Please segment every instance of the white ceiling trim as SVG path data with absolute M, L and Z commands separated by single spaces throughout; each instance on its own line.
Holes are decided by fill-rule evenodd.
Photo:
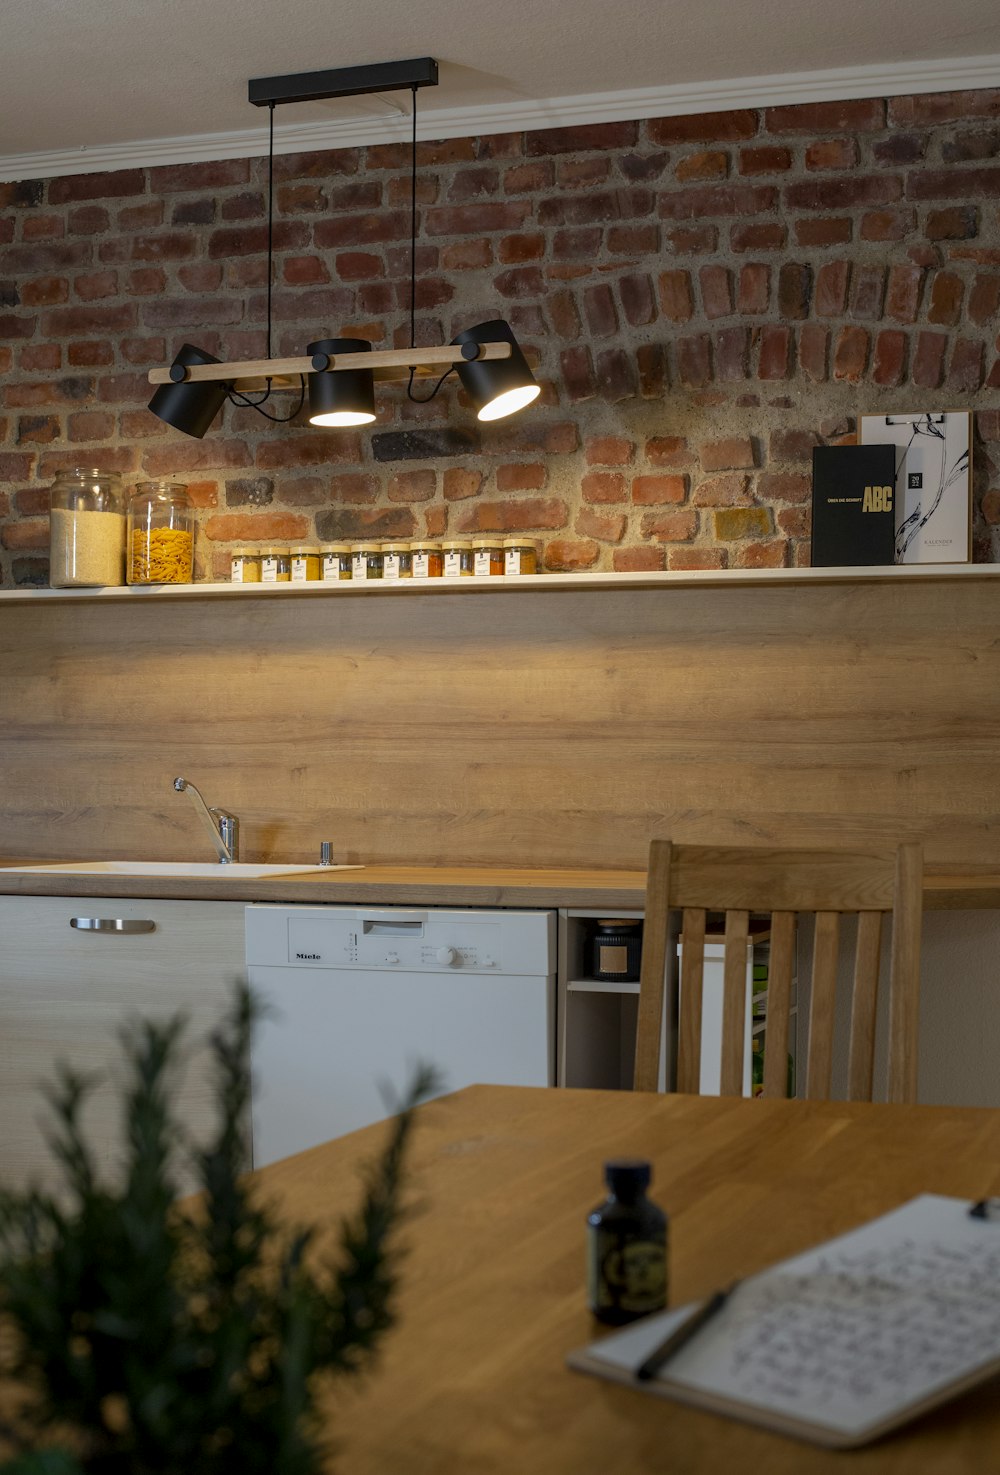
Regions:
M 561 98 L 491 103 L 473 107 L 424 109 L 418 113 L 418 138 L 452 138 L 625 120 L 775 106 L 831 100 L 1000 87 L 1000 55 L 925 60 L 581 95 Z M 210 160 L 259 156 L 267 153 L 267 127 L 174 137 L 0 157 L 0 182 Z M 337 149 L 409 138 L 409 113 L 402 116 L 377 116 L 275 126 L 275 153 Z

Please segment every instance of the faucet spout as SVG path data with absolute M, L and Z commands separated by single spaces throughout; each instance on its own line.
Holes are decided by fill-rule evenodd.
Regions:
M 172 783 L 176 792 L 187 792 L 200 816 L 208 829 L 221 864 L 227 864 L 237 860 L 239 851 L 239 822 L 238 817 L 220 808 L 207 806 L 198 788 L 183 777 L 176 777 Z

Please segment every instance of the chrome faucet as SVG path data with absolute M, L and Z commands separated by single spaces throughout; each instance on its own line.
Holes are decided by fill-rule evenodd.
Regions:
M 176 777 L 172 785 L 177 792 L 188 792 L 199 814 L 208 828 L 221 864 L 236 862 L 239 857 L 239 821 L 237 816 L 218 807 L 208 807 L 196 786 L 182 777 Z

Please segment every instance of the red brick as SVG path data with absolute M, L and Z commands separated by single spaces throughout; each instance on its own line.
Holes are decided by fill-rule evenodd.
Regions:
M 783 146 L 764 146 L 741 149 L 739 157 L 739 172 L 744 175 L 758 175 L 784 172 L 791 168 L 792 162 L 791 150 Z
M 317 256 L 287 256 L 282 265 L 283 280 L 291 286 L 325 284 L 331 282 L 330 274 L 324 262 Z
M 882 130 L 885 119 L 885 102 L 880 99 L 860 99 L 808 103 L 767 108 L 764 114 L 764 128 L 770 134 L 837 132 L 853 133 Z
M 692 464 L 692 457 L 686 438 L 675 436 L 661 436 L 648 439 L 645 446 L 645 453 L 650 465 L 657 467 L 673 467 L 688 466 Z
M 618 283 L 618 290 L 624 315 L 630 326 L 639 326 L 653 322 L 657 314 L 657 308 L 650 276 L 643 274 L 630 274 L 621 278 Z
M 760 346 L 758 365 L 758 377 L 763 380 L 778 380 L 787 378 L 790 372 L 792 359 L 792 337 L 791 330 L 783 325 L 766 324 L 761 331 Z
M 448 500 L 465 500 L 478 494 L 482 483 L 482 473 L 477 470 L 453 467 L 445 470 L 443 478 L 443 495 Z
M 675 177 L 682 182 L 694 180 L 717 179 L 727 177 L 729 165 L 728 157 L 724 152 L 714 151 L 702 151 L 681 159 L 675 169 Z
M 69 294 L 69 285 L 66 279 L 54 277 L 41 277 L 23 284 L 20 291 L 21 303 L 26 306 L 48 305 L 65 302 Z
M 882 315 L 882 309 L 885 290 L 885 273 L 882 265 L 862 264 L 857 269 L 854 275 L 851 303 L 851 315 L 856 318 L 867 320 L 878 320 Z
M 384 265 L 381 258 L 372 253 L 360 252 L 344 252 L 337 255 L 335 265 L 338 278 L 345 281 L 364 281 L 382 277 L 384 273 Z M 305 261 L 318 259 L 306 257 L 301 258 L 293 257 L 291 261 Z
M 73 366 L 103 366 L 113 362 L 114 352 L 111 344 L 106 341 L 84 340 L 68 344 L 67 355 L 69 364 Z M 157 362 L 166 355 L 159 354 L 153 362 Z
M 622 437 L 611 436 L 587 437 L 585 444 L 585 457 L 588 465 L 615 466 L 627 465 L 634 459 L 635 447 L 631 441 Z
M 600 248 L 601 232 L 599 228 L 587 229 L 558 230 L 552 240 L 550 255 L 559 261 L 586 260 L 588 272 Z
M 734 251 L 778 250 L 785 246 L 788 232 L 783 224 L 768 222 L 753 223 L 736 225 L 731 229 L 730 244 Z
M 890 101 L 889 121 L 895 125 L 907 126 L 965 120 L 974 117 L 994 118 L 1000 115 L 1000 89 L 982 89 L 924 94 L 894 98 Z
M 583 345 L 577 345 L 562 351 L 560 358 L 562 379 L 571 402 L 577 402 L 594 397 L 596 393 L 596 385 L 593 366 L 589 348 Z
M 217 514 L 202 522 L 201 529 L 211 541 L 226 542 L 245 542 L 257 544 L 274 540 L 302 540 L 309 532 L 309 519 L 305 516 L 279 512 L 270 513 L 257 512 L 249 514 Z
M 953 198 L 969 199 L 979 197 L 989 200 L 995 199 L 1000 190 L 1000 166 L 986 166 L 974 169 L 914 170 L 907 177 L 906 193 L 908 198 L 916 200 L 927 200 Z
M 571 159 L 561 158 L 557 164 L 557 183 L 560 188 L 568 188 L 579 189 L 606 182 L 610 171 L 610 164 L 608 158 Z
M 677 353 L 678 371 L 680 382 L 687 388 L 701 388 L 711 382 L 711 340 L 705 333 L 682 338 L 677 339 Z
M 537 211 L 537 223 L 542 226 L 573 225 L 595 225 L 647 216 L 653 211 L 654 199 L 652 191 L 637 186 L 601 191 L 592 190 L 583 194 L 544 198 L 539 204 Z
M 925 225 L 925 233 L 928 239 L 933 241 L 970 239 L 977 234 L 979 226 L 979 212 L 976 206 L 965 205 L 945 208 L 929 212 Z
M 923 274 L 920 267 L 897 264 L 890 268 L 887 294 L 885 304 L 885 315 L 900 323 L 913 323 L 916 319 L 919 305 Z
M 859 327 L 847 326 L 842 328 L 838 334 L 834 351 L 833 378 L 855 383 L 862 378 L 867 363 L 869 340 L 869 336 L 866 330 Z
M 143 169 L 135 169 L 60 177 L 49 180 L 49 203 L 55 205 L 102 198 L 118 198 L 143 194 L 146 190 L 146 182 Z
M 735 381 L 746 377 L 748 367 L 750 336 L 748 328 L 740 326 L 732 326 L 720 330 L 715 336 L 715 353 L 716 375 L 720 381 Z
M 742 544 L 737 551 L 737 567 L 751 568 L 785 567 L 787 563 L 788 543 L 782 539 L 773 539 L 765 541 Z
M 41 239 L 62 237 L 65 233 L 65 220 L 59 215 L 44 215 L 25 218 L 22 225 L 22 240 L 29 241 Z
M 707 317 L 713 319 L 729 315 L 733 312 L 731 272 L 726 267 L 719 265 L 703 265 L 699 271 L 699 279 L 704 310 Z
M 739 271 L 738 310 L 744 314 L 761 314 L 768 310 L 770 295 L 770 267 L 759 263 L 745 265 Z
M 236 256 L 263 254 L 267 251 L 267 229 L 265 225 L 226 227 L 213 231 L 208 240 L 208 255 L 210 259 L 226 259 Z M 275 251 L 300 250 L 309 244 L 309 229 L 303 221 L 278 221 L 274 224 L 273 247 Z M 342 220 L 325 220 L 318 223 L 315 232 L 317 247 L 345 243 L 320 237 L 324 229 L 350 223 Z M 152 251 L 154 242 L 164 238 L 146 238 Z M 388 226 L 392 219 L 390 215 L 384 217 Z M 182 241 L 177 242 L 177 251 L 181 249 Z M 325 233 L 332 236 L 332 228 Z M 155 259 L 149 255 L 143 259 Z M 390 238 L 382 235 L 379 239 Z
M 491 531 L 554 530 L 565 527 L 569 515 L 566 503 L 560 497 L 528 498 L 519 501 L 479 502 L 474 506 L 458 512 L 456 519 L 456 530 L 459 534 Z
M 787 320 L 798 320 L 808 317 L 811 289 L 811 272 L 809 267 L 800 263 L 786 262 L 780 267 L 778 289 L 778 304 L 781 317 Z
M 564 153 L 577 153 L 598 150 L 616 150 L 634 147 L 638 137 L 638 124 L 629 121 L 582 125 L 529 132 L 525 137 L 525 153 L 529 158 Z
M 704 142 L 742 141 L 753 137 L 758 131 L 758 115 L 753 111 L 748 109 L 652 119 L 646 125 L 647 136 L 652 143 L 659 146 Z
M 755 453 L 752 441 L 745 437 L 733 437 L 705 442 L 700 447 L 699 457 L 701 468 L 706 471 L 713 471 L 752 468 L 756 465 Z
M 636 392 L 635 367 L 631 355 L 618 348 L 600 351 L 597 356 L 595 368 L 596 383 L 601 397 L 609 403 L 618 403 L 633 396 Z
M 540 232 L 517 234 L 505 237 L 500 242 L 498 248 L 498 260 L 504 263 L 520 263 L 542 259 L 545 254 L 545 238 Z
M 504 189 L 507 194 L 531 193 L 551 187 L 554 182 L 554 166 L 552 160 L 538 160 L 530 163 L 515 165 L 505 172 L 503 182 Z
M 618 320 L 611 288 L 606 283 L 585 289 L 583 294 L 585 311 L 590 335 L 596 337 L 604 337 L 614 334 L 618 328 Z
M 616 572 L 631 572 L 662 571 L 664 567 L 664 550 L 660 548 L 638 547 L 631 547 L 615 550 L 613 556 L 613 567 Z
M 692 509 L 684 509 L 668 513 L 647 513 L 642 517 L 641 531 L 643 537 L 661 542 L 688 542 L 696 535 L 698 528 L 698 513 Z
M 517 231 L 530 215 L 531 206 L 525 202 L 507 202 L 448 207 L 436 207 L 426 211 L 426 232 L 432 236 L 480 235 L 491 233 Z M 358 245 L 374 239 L 393 239 L 403 234 L 403 230 L 397 230 L 391 235 L 372 236 L 368 235 L 358 237 Z M 322 245 L 319 226 L 315 236 L 318 245 Z M 384 222 L 385 215 L 378 217 L 364 217 Z
M 660 194 L 659 213 L 661 217 L 676 220 L 695 219 L 723 216 L 751 216 L 771 211 L 778 204 L 778 190 L 773 186 L 737 184 L 684 188 Z
M 256 464 L 261 470 L 324 464 L 329 462 L 356 463 L 361 461 L 361 437 L 352 432 L 299 431 L 281 440 L 263 442 L 257 447 Z M 235 464 L 249 464 L 242 461 Z
M 13 499 L 19 516 L 24 517 L 45 515 L 49 513 L 50 507 L 50 489 L 33 487 L 16 492 Z
M 769 502 L 800 503 L 809 501 L 811 494 L 811 475 L 783 472 L 767 472 L 760 475 L 757 482 L 757 496 Z
M 967 316 L 973 323 L 982 326 L 990 323 L 1000 310 L 1000 276 L 989 274 L 977 273 L 974 280 L 967 307 Z
M 497 468 L 496 475 L 497 490 L 502 492 L 538 490 L 544 487 L 547 479 L 547 469 L 541 462 L 517 465 L 502 465 Z
M 606 235 L 606 244 L 609 252 L 613 254 L 644 255 L 655 253 L 659 250 L 660 238 L 660 227 L 656 224 L 621 224 L 608 227 Z
M 164 215 L 164 204 L 161 199 L 145 201 L 141 204 L 124 208 L 117 213 L 117 225 L 122 232 L 130 232 L 155 228 L 163 223 Z M 104 224 L 94 228 L 102 231 L 107 228 L 106 212 L 102 210 L 105 220 Z M 85 211 L 71 212 L 71 224 L 78 215 L 83 215 Z
M 158 296 L 166 291 L 166 275 L 163 269 L 159 267 L 136 268 L 128 274 L 126 289 L 129 295 Z
M 906 356 L 908 343 L 907 335 L 897 330 L 886 330 L 879 333 L 876 340 L 872 376 L 875 383 L 889 387 L 895 387 L 903 383 L 905 376 Z
M 307 213 L 318 213 L 328 208 L 326 192 L 318 185 L 311 182 L 280 186 L 277 191 L 276 201 L 278 212 L 282 214 Z M 246 213 L 253 215 L 260 213 L 256 208 Z M 226 219 L 234 219 L 233 215 L 227 213 Z M 247 218 L 242 211 L 238 218 Z M 255 206 L 259 203 L 254 199 Z M 259 204 L 263 206 L 262 199 Z
M 845 311 L 850 270 L 850 265 L 847 261 L 825 262 L 817 271 L 815 297 L 815 313 L 821 317 L 839 317 Z
M 48 549 L 49 543 L 49 522 L 47 518 L 36 520 L 30 520 L 8 523 L 0 529 L 0 542 L 5 548 L 13 550 Z
M 70 441 L 82 441 L 105 440 L 113 435 L 115 424 L 114 416 L 108 412 L 94 411 L 84 411 L 68 416 L 68 437 Z
M 54 416 L 20 416 L 17 425 L 17 444 L 41 444 L 50 443 L 58 439 L 62 433 L 59 419 Z
M 73 336 L 105 332 L 122 332 L 135 326 L 136 310 L 132 304 L 118 303 L 104 306 L 72 306 L 52 309 L 43 320 L 43 330 L 47 336 L 54 337 Z
M 580 482 L 583 499 L 590 503 L 618 503 L 626 500 L 626 478 L 621 472 L 588 472 L 583 475 Z
M 784 200 L 787 207 L 794 210 L 830 211 L 856 208 L 862 206 L 880 206 L 895 203 L 902 195 L 901 181 L 895 176 L 876 175 L 817 180 L 804 180 L 785 186 Z
M 634 504 L 647 506 L 683 503 L 687 499 L 688 485 L 687 475 L 675 474 L 663 475 L 642 475 L 633 477 L 631 485 L 631 499 Z
M 857 164 L 859 156 L 857 142 L 854 136 L 816 141 L 806 148 L 805 161 L 807 169 L 816 171 L 852 168 Z
M 796 242 L 801 246 L 829 246 L 848 243 L 852 238 L 852 221 L 847 218 L 832 219 L 827 216 L 797 221 L 795 227 Z
M 75 294 L 83 300 L 88 301 L 115 296 L 118 291 L 118 277 L 115 271 L 97 271 L 78 276 L 74 279 L 73 286 Z
M 983 362 L 984 348 L 980 341 L 959 337 L 954 346 L 946 380 L 946 387 L 950 390 L 963 394 L 974 394 L 980 387 L 983 380 L 984 366 Z
M 30 372 L 39 371 L 50 371 L 60 368 L 62 363 L 62 350 L 59 344 L 26 344 L 21 350 L 19 357 L 20 367 Z
M 227 222 L 254 220 L 263 218 L 265 214 L 265 200 L 263 194 L 258 191 L 246 191 L 226 197 L 222 203 L 222 219 Z
M 401 502 L 427 501 L 435 495 L 437 488 L 437 473 L 429 468 L 395 473 L 390 477 L 388 485 L 388 496 L 390 501 Z
M 660 274 L 659 282 L 660 313 L 673 322 L 686 322 L 693 316 L 690 273 L 684 270 L 672 270 Z
M 942 141 L 942 157 L 945 162 L 960 162 L 990 158 L 998 153 L 998 135 L 995 127 L 989 127 L 957 131 Z
M 668 384 L 668 376 L 666 354 L 664 346 L 658 343 L 641 344 L 636 351 L 636 365 L 640 394 L 646 399 L 659 399 L 663 394 Z
M 817 436 L 812 430 L 784 429 L 772 429 L 769 439 L 769 458 L 772 462 L 803 461 L 810 461 L 813 449 L 817 443 Z
M 671 571 L 689 571 L 723 569 L 728 566 L 728 554 L 726 550 L 718 548 L 696 547 L 671 547 L 668 551 L 668 566 Z
M 598 543 L 587 539 L 580 540 L 556 539 L 547 543 L 544 550 L 544 566 L 554 571 L 572 571 L 578 569 L 591 567 L 598 561 L 600 554 L 600 547 Z
M 806 506 L 785 508 L 778 510 L 776 517 L 777 529 L 788 536 L 798 538 L 808 538 L 811 527 L 811 508 Z
M 914 228 L 915 216 L 913 210 L 893 209 L 866 212 L 862 218 L 860 234 L 863 240 L 884 241 L 896 241 L 904 239 Z
M 154 167 L 150 171 L 150 191 L 156 195 L 176 192 L 211 191 L 246 183 L 250 176 L 250 160 L 242 158 L 217 160 Z
M 954 325 L 959 321 L 964 293 L 964 284 L 961 278 L 953 273 L 942 271 L 936 273 L 932 280 L 930 303 L 928 309 L 928 320 L 933 323 L 947 325 Z
M 628 520 L 624 513 L 605 513 L 597 512 L 591 508 L 582 508 L 577 514 L 574 524 L 574 531 L 584 537 L 612 543 L 619 543 L 624 535 Z
M 691 499 L 694 506 L 701 507 L 715 507 L 745 505 L 750 505 L 749 478 L 746 474 L 729 473 L 703 478 L 698 484 Z

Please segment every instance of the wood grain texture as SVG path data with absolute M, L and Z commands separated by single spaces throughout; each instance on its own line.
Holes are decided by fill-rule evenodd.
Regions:
M 670 888 L 672 847 L 669 841 L 651 845 L 647 879 L 633 1086 L 636 1091 L 655 1091 L 658 1087 L 670 910 L 672 903 Z
M 927 1189 L 969 1198 L 1000 1191 L 1000 1111 L 474 1087 L 421 1108 L 410 1181 L 421 1211 L 406 1225 L 400 1316 L 372 1378 L 332 1393 L 325 1405 L 339 1450 L 336 1465 L 354 1475 L 453 1475 L 457 1470 L 525 1475 L 662 1475 L 665 1469 L 697 1475 L 757 1469 L 771 1475 L 843 1475 L 846 1457 L 569 1372 L 565 1354 L 600 1334 L 585 1311 L 584 1228 L 586 1214 L 602 1196 L 601 1163 L 624 1152 L 652 1161 L 654 1195 L 671 1216 L 670 1303 L 681 1304 L 849 1229 Z M 1000 1409 L 993 1386 L 969 1394 L 849 1459 L 852 1475 L 980 1475 L 1000 1462 Z M 316 1222 L 329 1232 L 358 1196 L 357 1169 L 385 1140 L 377 1126 L 271 1166 L 257 1176 L 291 1223 Z
M 840 919 L 836 912 L 824 911 L 815 915 L 813 962 L 811 986 L 805 1095 L 811 1099 L 825 1099 L 830 1095 L 833 1058 L 833 1041 Z
M 0 653 L 4 850 L 24 856 L 198 858 L 208 853 L 195 816 L 170 786 L 179 771 L 241 817 L 248 859 L 310 859 L 328 838 L 341 858 L 393 865 L 512 865 L 643 869 L 651 837 L 717 844 L 828 846 L 923 838 L 932 862 L 1000 868 L 1000 662 L 992 581 L 956 581 L 546 592 L 537 588 L 458 599 L 432 593 L 413 600 L 378 594 L 356 599 L 248 600 L 11 605 L 4 608 Z M 953 894 L 969 903 L 957 876 Z
M 767 988 L 767 1033 L 773 1047 L 765 1051 L 763 1093 L 767 1097 L 785 1098 L 787 1091 L 787 1059 L 791 1013 L 791 991 L 795 965 L 795 916 L 793 912 L 775 911 L 771 918 L 770 946 Z
M 683 912 L 681 942 L 682 946 L 677 1057 L 677 1091 L 682 1092 L 697 1092 L 700 1088 L 700 1053 L 703 1011 L 704 953 L 706 914 L 704 909 L 687 908 Z M 646 1035 L 640 1027 L 637 1031 L 637 1048 Z
M 882 921 L 882 912 L 859 913 L 856 939 L 854 981 L 851 1008 L 851 1027 L 847 1094 L 849 1100 L 871 1100 L 874 1071 L 877 999 Z
M 720 1093 L 724 1095 L 741 1095 L 743 1090 L 747 980 L 747 963 L 749 932 L 749 913 L 744 910 L 728 910 L 726 914 L 725 933 L 720 1085 Z
M 922 859 L 920 847 L 912 845 L 901 846 L 897 860 L 896 899 L 893 914 L 893 933 L 890 972 L 889 1066 L 888 1097 L 891 1102 L 912 1103 L 917 1100 L 919 1009 L 919 966 L 922 914 Z

